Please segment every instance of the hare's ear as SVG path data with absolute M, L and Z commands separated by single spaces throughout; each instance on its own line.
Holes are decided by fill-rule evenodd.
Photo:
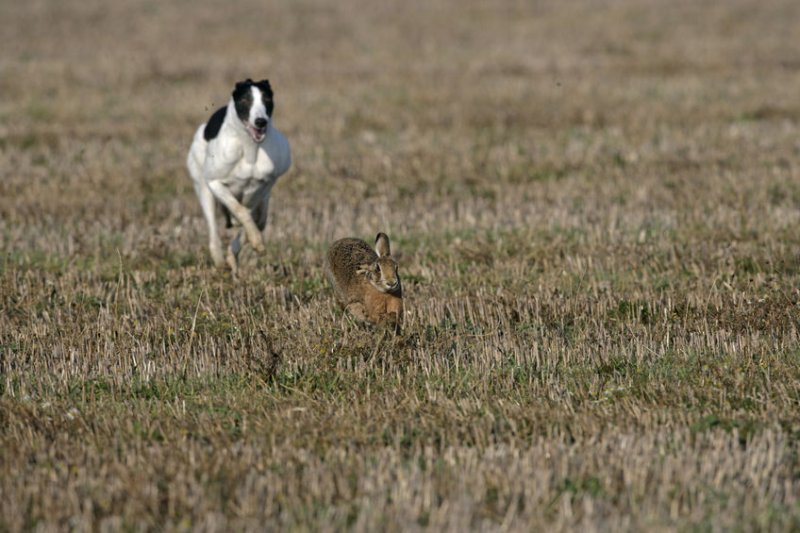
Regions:
M 379 257 L 388 256 L 390 255 L 390 244 L 389 237 L 385 233 L 381 232 L 376 235 L 375 250 Z

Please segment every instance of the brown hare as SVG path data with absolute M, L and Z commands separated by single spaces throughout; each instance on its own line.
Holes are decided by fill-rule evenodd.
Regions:
M 353 238 L 344 238 L 333 243 L 327 253 L 325 261 L 325 271 L 333 287 L 336 298 L 343 307 L 355 317 L 360 320 L 375 324 L 393 326 L 396 332 L 401 328 L 403 316 L 402 288 L 398 272 L 398 263 L 391 257 L 389 237 L 384 233 L 377 233 L 374 251 L 364 240 Z

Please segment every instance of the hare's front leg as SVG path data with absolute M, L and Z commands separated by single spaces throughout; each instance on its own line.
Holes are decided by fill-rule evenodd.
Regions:
M 363 303 L 358 302 L 354 302 L 346 305 L 346 310 L 358 320 L 368 322 L 368 317 L 367 313 L 366 308 Z

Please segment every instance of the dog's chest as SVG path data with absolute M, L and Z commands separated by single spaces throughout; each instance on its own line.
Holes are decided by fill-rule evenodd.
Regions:
M 234 166 L 230 173 L 222 181 L 231 193 L 240 201 L 248 205 L 262 197 L 275 181 L 274 170 L 274 163 L 263 150 L 259 150 L 253 161 L 248 161 L 247 157 L 241 158 Z
M 231 173 L 231 177 L 241 180 L 249 180 L 264 181 L 269 180 L 275 168 L 274 163 L 264 150 L 258 149 L 254 157 L 250 154 L 245 154 L 236 164 Z

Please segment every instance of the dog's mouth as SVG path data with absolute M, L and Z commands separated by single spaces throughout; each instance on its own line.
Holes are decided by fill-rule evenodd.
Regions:
M 249 123 L 246 123 L 246 128 L 249 134 L 253 140 L 257 143 L 259 143 L 263 141 L 266 135 L 267 131 L 267 126 L 260 128 L 254 126 Z

